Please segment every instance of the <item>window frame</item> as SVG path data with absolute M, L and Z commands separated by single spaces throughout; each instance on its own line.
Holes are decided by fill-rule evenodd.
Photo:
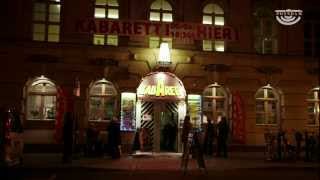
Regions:
M 256 53 L 263 54 L 277 54 L 279 51 L 278 43 L 279 33 L 279 29 L 278 24 L 275 19 L 273 13 L 272 9 L 266 6 L 264 7 L 256 7 L 254 12 L 253 15 L 254 29 L 253 33 L 254 39 L 254 47 L 253 47 Z M 271 34 L 268 34 L 268 31 L 265 30 L 270 27 L 270 22 L 271 24 Z M 267 43 L 271 43 L 271 51 L 266 47 Z
M 306 102 L 307 100 L 307 123 L 306 121 L 307 126 L 312 126 L 316 127 L 319 126 L 319 117 L 320 111 L 319 113 L 320 107 L 320 86 L 313 88 L 308 92 Z M 309 103 L 311 103 L 313 104 L 312 108 L 315 109 L 317 109 L 315 113 L 311 113 L 310 114 L 308 110 L 310 106 L 309 107 Z M 314 124 L 311 124 L 309 123 L 310 119 L 311 118 L 309 118 L 311 114 L 314 118 Z M 312 94 L 312 99 L 310 99 L 310 94 Z
M 148 20 L 150 21 L 164 23 L 169 23 L 174 21 L 174 17 L 173 8 L 172 4 L 169 1 L 165 0 L 155 0 L 151 2 L 148 15 Z M 173 40 L 172 38 L 152 36 L 148 38 L 148 47 L 151 48 L 159 48 L 161 43 L 163 42 L 167 42 L 169 44 L 169 48 L 172 49 Z M 163 15 L 166 14 L 171 14 L 172 19 L 171 20 L 173 21 L 163 21 Z M 152 9 L 153 2 L 154 3 L 156 3 L 156 1 L 161 1 L 160 9 Z M 164 10 L 162 6 L 163 1 L 167 2 L 170 6 L 171 10 Z M 158 13 L 160 18 L 159 20 L 151 20 L 151 14 L 153 13 Z M 157 45 L 153 45 L 153 43 L 157 43 Z M 158 40 L 154 40 L 157 38 L 158 38 Z
M 225 22 L 225 12 L 223 8 L 219 4 L 215 3 L 209 3 L 202 7 L 202 24 L 206 25 L 219 26 L 223 27 L 226 23 Z M 225 41 L 217 40 L 202 40 L 202 51 L 212 52 L 225 52 L 226 50 L 226 43 Z M 212 5 L 214 7 L 216 6 L 221 9 L 222 13 L 223 14 L 217 13 L 216 12 L 214 8 L 212 13 L 208 13 L 204 12 L 207 7 Z M 216 25 L 216 18 L 220 18 L 222 17 L 223 19 L 223 25 Z M 211 18 L 211 22 L 207 24 L 208 23 L 204 23 L 204 17 L 209 17 Z M 216 45 L 220 43 L 223 44 L 223 49 L 219 50 L 220 48 Z M 208 46 L 210 43 L 210 48 L 207 49 Z M 205 45 L 206 43 L 207 45 Z
M 281 122 L 281 102 L 282 100 L 280 91 L 273 87 L 269 84 L 266 84 L 268 85 L 259 88 L 256 92 L 254 97 L 255 99 L 255 125 L 258 126 L 279 126 Z M 258 103 L 256 102 L 263 102 L 263 111 L 257 111 L 257 107 Z M 258 118 L 257 114 L 262 114 L 264 119 L 263 118 L 263 123 L 258 123 Z M 275 119 L 275 123 L 267 123 L 271 121 L 272 121 L 271 116 L 269 115 L 273 114 L 274 112 Z M 275 106 L 275 110 L 273 111 L 271 105 L 271 109 L 269 102 L 273 102 Z M 263 97 L 258 97 L 258 93 L 262 90 L 263 92 Z M 271 92 L 272 93 L 274 97 L 269 97 L 269 92 Z
M 56 84 L 51 80 L 43 76 L 39 76 L 41 77 L 34 78 L 28 82 L 27 81 L 26 90 L 26 95 L 25 99 L 26 99 L 25 105 L 26 109 L 25 107 L 26 120 L 28 121 L 41 122 L 53 122 L 56 120 L 57 110 L 57 104 L 58 88 Z M 29 105 L 30 97 L 32 96 L 40 96 L 40 101 L 41 103 L 39 108 L 40 118 L 38 119 L 33 118 L 29 118 L 29 114 L 28 112 L 30 108 Z M 54 119 L 45 119 L 44 111 L 45 105 L 45 98 L 48 97 L 55 97 L 54 109 L 55 115 Z M 36 85 L 40 83 L 34 84 L 38 81 L 44 81 L 50 84 L 55 88 L 55 92 L 35 92 L 30 90 L 31 87 Z
M 32 6 L 32 40 L 38 42 L 42 42 L 59 43 L 61 39 L 61 29 L 62 13 L 63 5 L 62 0 L 57 1 L 51 0 L 33 0 Z M 45 15 L 45 19 L 43 20 L 35 20 L 34 17 L 35 19 L 34 14 L 38 11 L 35 11 L 35 6 L 37 3 L 41 4 L 45 4 L 45 12 L 44 10 Z M 52 5 L 60 5 L 59 17 L 59 21 L 50 21 L 50 6 Z M 43 40 L 39 40 L 35 39 L 35 25 L 43 25 L 44 27 L 44 38 Z M 57 35 L 58 35 L 58 37 L 57 41 L 53 41 L 49 40 L 50 35 L 49 30 L 50 26 L 58 26 L 58 34 L 54 34 Z
M 113 103 L 113 115 L 111 116 L 114 116 L 116 112 L 115 111 L 117 107 L 117 99 L 118 93 L 114 85 L 111 81 L 109 81 L 104 78 L 101 79 L 93 82 L 92 82 L 88 89 L 88 101 L 87 99 L 88 105 L 88 122 L 108 122 L 112 119 L 100 119 L 102 120 L 96 119 L 91 119 L 91 110 L 92 112 L 91 103 L 91 99 L 94 98 L 99 98 L 99 100 L 103 102 L 103 116 L 105 116 L 106 112 L 107 112 L 105 108 L 106 103 L 104 102 L 108 102 L 108 101 Z M 97 85 L 100 84 L 106 84 L 106 85 L 111 87 L 112 89 L 112 94 L 102 94 L 100 91 L 100 94 L 93 94 L 92 95 L 91 90 Z M 109 100 L 111 97 L 112 101 Z
M 202 110 L 204 114 L 212 113 L 210 115 L 213 121 L 216 123 L 217 117 L 223 115 L 227 117 L 228 119 L 230 107 L 229 106 L 230 96 L 227 90 L 227 89 L 215 82 L 215 83 L 209 85 L 203 90 L 202 97 L 202 103 L 203 101 Z M 211 109 L 209 110 L 208 111 L 205 107 L 204 109 L 205 102 L 207 102 L 211 103 Z M 223 101 L 223 109 L 222 111 L 218 111 L 218 103 L 220 102 Z M 205 91 L 209 89 L 210 90 L 211 90 L 213 95 L 211 96 L 207 96 L 205 95 Z M 218 96 L 217 93 L 217 89 L 219 88 L 222 90 L 223 96 Z
M 93 3 L 93 18 L 98 19 L 102 19 L 119 20 L 120 18 L 120 5 L 119 0 L 114 0 L 117 2 L 117 6 L 109 5 L 109 1 L 111 0 L 105 0 L 106 4 L 104 5 L 97 4 L 97 0 L 94 0 Z M 95 46 L 115 46 L 115 47 L 119 46 L 119 35 L 113 35 L 97 34 L 93 34 L 92 37 L 92 44 Z M 97 7 L 98 8 L 100 9 L 104 9 L 105 17 L 97 17 L 95 16 Z M 112 18 L 108 17 L 110 9 L 111 10 L 117 10 L 118 12 L 118 17 L 116 18 Z M 96 39 L 97 40 L 95 36 L 103 36 L 103 43 L 96 43 Z M 111 43 L 111 41 L 116 39 L 116 43 Z

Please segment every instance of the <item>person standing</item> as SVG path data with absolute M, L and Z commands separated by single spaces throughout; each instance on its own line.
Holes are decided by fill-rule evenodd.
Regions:
M 284 133 L 282 129 L 279 129 L 277 135 L 277 156 L 278 160 L 281 160 L 282 158 L 282 147 L 284 135 Z
M 121 152 L 120 148 L 121 142 L 120 128 L 120 124 L 117 118 L 115 117 L 113 117 L 111 121 L 107 130 L 108 132 L 108 142 L 110 150 L 110 154 L 113 159 L 121 158 L 120 157 Z
M 177 126 L 175 122 L 174 124 L 173 120 L 171 123 L 170 121 L 169 132 L 168 146 L 168 150 L 170 151 L 174 151 L 175 147 L 176 138 L 177 130 Z
M 294 133 L 296 144 L 296 159 L 298 160 L 300 159 L 301 147 L 301 143 L 303 139 L 303 136 L 301 132 L 297 130 L 295 130 L 295 135 Z
M 64 117 L 63 132 L 63 141 L 64 145 L 63 150 L 63 163 L 69 163 L 72 161 L 72 157 L 73 139 L 73 124 L 74 122 L 72 114 L 69 110 L 68 112 L 66 112 Z
M 204 143 L 204 150 L 205 154 L 210 155 L 210 156 L 213 155 L 213 144 L 214 140 L 215 132 L 214 126 L 211 120 L 211 119 L 208 118 L 206 130 L 205 134 Z
M 11 146 L 14 150 L 15 154 L 15 158 L 21 164 L 22 164 L 23 158 L 23 128 L 21 119 L 25 118 L 23 117 L 25 116 L 14 108 L 13 109 L 11 113 L 12 121 L 10 136 L 12 140 L 11 142 Z
M 309 144 L 310 156 L 310 160 L 312 161 L 316 160 L 316 153 L 317 155 L 316 150 L 316 136 L 314 132 L 311 132 L 311 135 L 309 137 Z
M 226 117 L 222 117 L 220 122 L 218 122 L 218 149 L 217 156 L 220 157 L 221 155 L 222 152 L 224 154 L 222 155 L 226 158 L 228 157 L 227 142 L 229 131 L 229 126 Z
M 6 124 L 7 118 L 5 110 L 5 108 L 1 107 L 0 108 L 0 167 L 5 161 L 5 152 L 6 136 L 6 130 L 5 126 Z
M 188 143 L 192 140 L 188 138 L 192 138 L 191 135 L 192 136 L 190 132 L 191 132 L 192 126 L 190 122 L 190 116 L 188 115 L 186 115 L 184 120 L 183 125 L 181 137 L 181 139 L 183 151 L 181 164 L 181 168 L 183 168 L 185 174 L 188 166 L 189 155 L 191 146 L 191 143 Z M 190 133 L 190 137 L 189 136 Z
M 304 137 L 305 141 L 305 161 L 309 161 L 310 159 L 310 144 L 309 135 L 307 130 L 306 129 L 304 133 L 305 139 Z
M 190 122 L 190 117 L 188 114 L 187 117 L 186 115 L 183 123 L 183 127 L 182 131 L 181 140 L 183 144 L 183 152 L 185 152 L 186 151 L 188 146 L 187 147 L 188 143 L 188 137 L 191 130 L 192 126 Z

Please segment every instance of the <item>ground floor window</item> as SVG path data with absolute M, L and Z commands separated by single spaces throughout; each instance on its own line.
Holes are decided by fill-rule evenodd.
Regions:
M 101 79 L 101 80 L 96 81 L 90 86 L 89 95 L 89 121 L 102 121 L 111 120 L 114 115 L 115 108 L 116 104 L 116 97 L 117 93 L 115 88 L 113 84 L 105 79 Z
M 30 120 L 54 120 L 56 115 L 56 100 L 57 92 L 56 85 L 49 79 L 43 76 L 31 80 L 28 84 L 27 82 L 27 96 L 26 109 L 27 119 Z
M 320 100 L 319 96 L 320 92 L 320 87 L 316 87 L 309 91 L 307 102 L 308 104 L 308 117 L 307 124 L 310 125 L 319 125 L 319 115 L 320 107 L 319 109 Z

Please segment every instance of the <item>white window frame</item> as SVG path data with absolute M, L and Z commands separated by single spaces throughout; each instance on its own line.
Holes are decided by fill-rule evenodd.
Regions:
M 113 83 L 103 78 L 103 79 L 95 81 L 96 82 L 91 83 L 90 87 L 89 85 L 88 96 L 88 121 L 91 122 L 107 122 L 111 120 L 112 119 L 91 119 L 91 98 L 98 98 L 102 101 L 103 107 L 101 108 L 107 108 L 105 107 L 104 106 L 106 101 L 107 102 L 111 98 L 113 102 L 113 116 L 114 116 L 116 112 L 115 112 L 117 104 L 117 92 Z M 101 92 L 98 94 L 92 94 L 91 92 L 92 88 L 99 84 L 104 84 L 107 86 L 112 86 L 112 94 L 108 94 Z M 103 109 L 103 116 L 105 115 L 106 109 Z
M 223 26 L 225 25 L 224 10 L 218 5 L 213 3 L 209 3 L 204 6 L 202 13 L 203 13 L 202 17 L 203 17 L 202 23 L 205 24 L 209 24 L 215 26 Z M 224 52 L 226 48 L 226 43 L 225 41 L 217 40 L 203 40 L 202 43 L 202 50 L 205 51 L 211 51 Z M 216 22 L 216 18 L 223 18 L 223 24 L 217 24 Z M 208 13 L 205 9 L 210 7 L 211 5 L 213 9 L 212 12 Z M 210 22 L 205 22 L 205 17 L 209 17 L 211 19 Z M 222 12 L 219 12 L 220 11 Z
M 105 4 L 98 4 L 98 0 L 94 0 L 94 18 L 113 19 L 119 19 L 119 4 L 118 0 L 105 0 Z M 101 45 L 118 46 L 119 44 L 119 36 L 117 35 L 108 35 L 94 34 L 92 38 L 93 40 L 92 44 L 93 43 L 95 45 Z M 100 17 L 96 16 L 96 11 L 97 9 L 104 10 L 104 17 Z M 117 17 L 109 17 L 110 13 L 113 9 L 113 11 L 118 11 Z M 116 3 L 114 3 L 111 2 L 116 1 Z
M 208 86 L 204 89 L 202 96 L 203 100 L 202 99 L 203 105 L 203 110 L 202 110 L 204 114 L 209 114 L 206 112 L 213 112 L 210 115 L 212 119 L 210 119 L 216 123 L 218 117 L 221 116 L 229 117 L 229 102 L 230 100 L 228 91 L 222 86 L 215 82 L 215 83 Z M 209 102 L 207 101 L 211 102 L 212 105 L 211 110 L 207 110 L 204 108 L 205 102 Z M 217 105 L 219 101 L 223 101 L 223 107 L 222 111 L 218 111 L 217 109 Z M 208 89 L 211 89 L 212 93 L 212 96 L 207 96 L 203 93 Z M 217 90 L 218 88 L 222 90 L 223 96 L 218 96 L 217 94 Z
M 257 53 L 268 54 L 274 54 L 278 53 L 278 37 L 277 26 L 277 22 L 276 22 L 272 12 L 268 7 L 262 7 L 258 8 L 257 8 L 255 13 L 254 14 L 255 21 L 254 22 L 255 26 L 254 37 L 254 47 Z M 269 26 L 268 23 L 271 24 L 271 32 L 268 33 L 266 30 Z M 259 13 L 261 12 L 266 12 L 264 11 L 268 11 L 268 15 L 265 15 Z M 271 49 L 267 48 L 267 43 L 271 43 Z
M 314 88 L 309 91 L 307 100 L 308 108 L 309 110 L 309 104 L 312 103 L 313 105 L 312 109 L 314 109 L 314 113 L 312 113 L 312 115 L 314 118 L 315 123 L 313 124 L 308 123 L 310 119 L 309 116 L 310 118 L 311 112 L 310 114 L 308 110 L 308 115 L 307 122 L 306 122 L 308 126 L 319 126 L 319 122 L 320 100 L 320 87 L 315 87 L 317 88 Z M 310 99 L 310 95 L 312 95 L 312 99 Z
M 57 110 L 57 88 L 54 82 L 51 80 L 43 76 L 36 78 L 29 82 L 26 87 L 26 99 L 25 110 L 26 118 L 27 120 L 42 121 L 55 121 Z M 39 119 L 31 118 L 30 119 L 28 111 L 32 108 L 29 107 L 29 103 L 31 95 L 32 96 L 40 96 L 41 100 L 40 99 L 41 103 L 39 109 L 40 117 Z M 55 110 L 55 118 L 53 119 L 45 119 L 45 107 L 44 103 L 45 97 L 55 97 L 55 105 L 53 109 Z M 44 92 L 46 91 L 40 92 L 33 92 L 30 90 L 32 86 L 42 83 L 47 84 L 48 84 L 49 84 L 55 88 L 55 92 Z
M 61 15 L 62 5 L 61 0 L 33 0 L 33 8 L 32 31 L 32 40 L 36 41 L 55 42 L 59 42 L 60 40 L 60 36 L 61 28 L 60 23 L 61 25 Z M 52 14 L 50 14 L 50 7 L 53 5 L 59 5 L 60 7 L 59 15 L 59 19 L 58 21 L 54 21 L 50 20 L 50 18 Z M 46 7 L 45 8 L 43 12 L 45 16 L 43 20 L 41 20 L 35 19 L 35 13 L 36 15 L 38 11 L 35 10 L 35 8 L 37 4 L 42 4 Z M 44 35 L 43 39 L 40 39 L 36 38 L 35 34 L 42 34 L 42 32 L 40 33 L 36 33 L 35 28 L 37 26 L 43 26 L 44 28 L 43 37 Z M 50 33 L 50 27 L 53 28 L 55 27 L 58 26 L 58 33 Z M 56 35 L 57 37 L 57 38 L 55 37 Z
M 150 6 L 149 20 L 151 21 L 166 22 L 173 22 L 173 12 L 171 4 L 168 1 L 164 0 L 155 0 Z M 162 42 L 166 42 L 169 44 L 169 48 L 172 48 L 172 38 L 164 37 L 159 37 L 153 36 L 148 38 L 148 44 L 149 48 L 159 48 L 161 43 Z M 170 14 L 171 16 L 171 20 L 167 21 L 163 19 L 163 16 L 166 14 Z M 157 14 L 159 15 L 159 19 L 154 19 L 152 18 L 152 14 Z M 160 3 L 160 8 L 158 9 L 153 7 L 155 4 L 156 3 Z M 168 5 L 169 5 L 168 9 L 165 9 L 164 4 L 165 2 L 167 6 Z
M 281 101 L 281 97 L 280 91 L 279 91 L 271 86 L 270 84 L 267 85 L 262 87 L 258 89 L 255 95 L 255 110 L 256 118 L 255 123 L 257 126 L 262 125 L 268 125 L 275 126 L 280 125 L 281 113 L 281 106 L 280 108 Z M 276 106 L 275 109 L 276 122 L 274 123 L 267 123 L 270 122 L 269 118 L 272 113 L 272 106 L 270 109 L 269 102 L 274 102 Z M 257 110 L 257 103 L 258 101 L 263 102 L 263 111 L 259 112 Z M 257 114 L 263 114 L 264 119 L 263 122 L 264 123 L 257 123 Z M 257 97 L 260 91 L 263 91 L 263 97 Z M 268 92 L 270 92 L 272 93 L 274 97 L 273 98 L 268 96 Z

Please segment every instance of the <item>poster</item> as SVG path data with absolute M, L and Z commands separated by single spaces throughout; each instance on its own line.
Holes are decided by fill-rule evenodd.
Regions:
M 136 95 L 135 93 L 131 93 L 123 92 L 125 93 L 121 93 L 121 131 L 134 131 L 136 126 L 135 121 L 135 109 L 136 99 Z
M 201 105 L 201 95 L 188 94 L 188 110 L 190 117 L 191 122 L 194 128 L 201 128 L 201 112 L 202 114 Z

